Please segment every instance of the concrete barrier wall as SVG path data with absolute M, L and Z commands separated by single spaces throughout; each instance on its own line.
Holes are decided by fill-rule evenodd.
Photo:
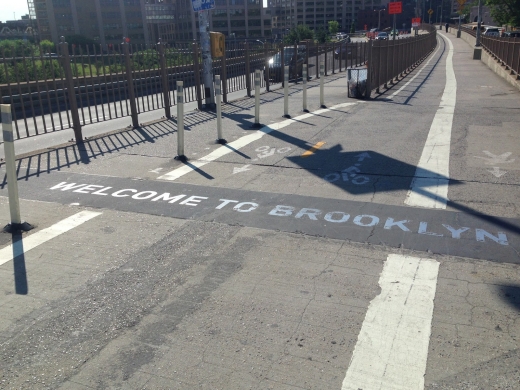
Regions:
M 520 90 L 520 81 L 518 80 L 516 75 L 512 74 L 510 70 L 508 70 L 498 61 L 492 56 L 483 48 L 482 51 L 481 61 L 488 66 L 491 70 L 504 79 L 509 83 L 515 87 Z M 465 40 L 473 49 L 475 45 L 475 37 L 463 31 L 461 33 L 461 39 Z M 449 28 L 449 33 L 450 33 L 456 36 L 457 32 L 457 28 Z

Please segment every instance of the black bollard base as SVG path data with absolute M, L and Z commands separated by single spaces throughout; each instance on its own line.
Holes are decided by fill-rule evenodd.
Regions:
M 216 142 L 217 144 L 221 144 L 222 145 L 227 144 L 227 140 L 223 139 L 217 139 Z
M 179 160 L 180 161 L 185 162 L 189 159 L 184 155 L 178 155 L 174 157 L 175 160 Z
M 32 230 L 35 227 L 33 226 L 27 222 L 23 222 L 21 223 L 10 223 L 6 225 L 3 229 L 4 232 L 9 233 L 13 233 L 22 231 L 25 232 Z

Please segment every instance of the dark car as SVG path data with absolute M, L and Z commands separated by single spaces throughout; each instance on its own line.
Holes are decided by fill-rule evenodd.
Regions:
M 302 45 L 297 46 L 296 69 L 294 62 L 294 46 L 289 46 L 284 48 L 284 65 L 289 67 L 290 72 L 289 77 L 294 78 L 302 75 L 303 63 L 304 65 L 306 54 L 306 47 Z M 282 57 L 280 51 L 268 60 L 269 68 L 269 78 L 270 82 L 279 82 L 283 81 L 284 73 L 282 67 Z M 264 77 L 267 77 L 264 71 Z
M 376 38 L 374 39 L 379 40 L 388 40 L 388 34 L 385 32 L 379 32 Z
M 350 41 L 349 39 L 348 41 L 346 41 L 342 42 L 335 47 L 334 52 L 334 56 L 337 60 L 340 56 L 340 52 L 341 54 L 341 58 L 344 59 L 351 55 L 352 45 L 349 45 Z
M 504 32 L 502 36 L 505 37 L 512 38 L 516 38 L 520 37 L 520 30 L 518 31 L 508 31 Z

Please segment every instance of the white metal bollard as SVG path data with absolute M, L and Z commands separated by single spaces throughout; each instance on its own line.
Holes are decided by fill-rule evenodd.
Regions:
M 322 62 L 320 62 L 320 105 L 323 109 L 325 107 L 324 100 L 324 63 Z
M 259 121 L 260 113 L 260 70 L 255 70 L 255 77 L 254 81 L 255 87 L 255 122 L 253 126 L 255 127 L 259 127 L 260 125 L 260 119 Z
M 288 94 L 289 74 L 289 66 L 284 66 L 284 113 L 284 117 L 288 118 L 290 117 L 288 113 Z
M 307 64 L 303 64 L 302 74 L 303 84 L 303 110 L 304 112 L 308 112 L 307 105 Z
M 177 145 L 177 159 L 182 160 L 186 159 L 184 152 L 184 111 L 183 106 L 184 102 L 183 93 L 183 81 L 177 81 Z
M 20 211 L 18 190 L 15 159 L 14 140 L 12 122 L 11 105 L 3 104 L 2 103 L 1 108 L 2 128 L 3 132 L 4 150 L 6 162 L 6 170 L 8 187 L 9 205 L 10 209 L 11 225 L 16 226 L 21 225 Z
M 221 103 L 221 84 L 220 75 L 215 75 L 215 90 L 216 104 L 217 126 L 217 136 L 218 134 L 217 142 L 221 144 L 225 144 L 227 140 L 223 139 L 222 130 L 222 126 Z

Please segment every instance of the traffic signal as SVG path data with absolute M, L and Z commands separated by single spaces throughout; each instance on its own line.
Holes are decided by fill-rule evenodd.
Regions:
M 224 56 L 225 46 L 225 38 L 224 34 L 217 32 L 210 32 L 211 53 L 212 57 L 220 57 Z

